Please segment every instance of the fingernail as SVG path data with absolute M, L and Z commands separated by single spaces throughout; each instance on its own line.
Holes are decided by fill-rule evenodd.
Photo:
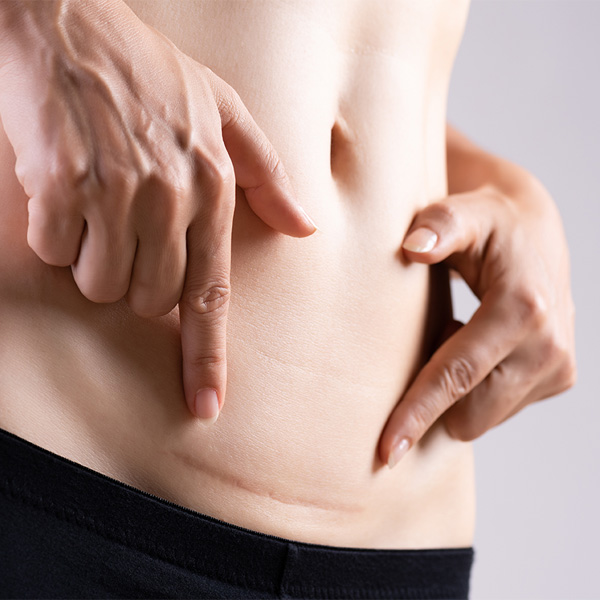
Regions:
M 394 467 L 400 460 L 408 450 L 410 446 L 409 440 L 406 438 L 402 438 L 394 443 L 388 459 L 388 465 L 390 469 Z
M 421 227 L 410 233 L 403 242 L 402 247 L 407 250 L 414 252 L 423 253 L 428 252 L 433 249 L 437 241 L 438 237 L 436 233 L 429 229 L 424 227 Z
M 300 205 L 297 205 L 300 212 L 303 217 L 307 223 L 308 224 L 316 230 L 317 232 L 318 228 L 314 222 Z
M 202 423 L 208 425 L 213 424 L 217 419 L 219 415 L 219 407 L 217 394 L 214 389 L 202 389 L 197 391 L 195 398 L 195 414 Z

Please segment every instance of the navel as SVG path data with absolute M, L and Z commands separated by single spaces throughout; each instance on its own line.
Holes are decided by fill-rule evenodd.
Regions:
M 330 158 L 330 168 L 333 179 L 340 183 L 349 181 L 355 169 L 355 143 L 354 134 L 343 117 L 339 114 L 335 120 L 331 129 Z

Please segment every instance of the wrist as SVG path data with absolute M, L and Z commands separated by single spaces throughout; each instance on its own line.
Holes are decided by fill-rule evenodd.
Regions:
M 525 169 L 512 162 L 485 150 L 448 124 L 446 138 L 446 150 L 448 189 L 449 195 L 471 192 L 484 187 L 492 187 L 509 196 L 518 195 L 533 188 L 538 189 L 541 185 L 534 176 Z
M 41 46 L 46 46 L 45 39 L 54 21 L 57 0 L 46 0 L 37 2 L 26 0 L 1 0 L 0 5 L 0 68 L 9 63 L 18 60 Z
M 10 63 L 16 63 L 18 72 L 29 71 L 47 74 L 52 55 L 68 61 L 74 57 L 95 56 L 99 50 L 97 45 L 90 44 L 90 40 L 97 38 L 101 40 L 109 36 L 118 43 L 126 40 L 129 34 L 128 23 L 135 15 L 122 0 L 97 0 L 85 2 L 78 0 L 0 0 L 0 69 Z
M 507 196 L 516 199 L 529 196 L 537 196 L 543 193 L 547 193 L 543 185 L 533 174 L 522 167 L 505 159 L 495 157 L 490 166 L 489 176 L 484 183 L 495 188 Z
M 448 195 L 471 192 L 481 188 L 489 187 L 494 188 L 508 196 L 518 196 L 543 187 L 534 175 L 519 165 L 501 157 L 490 153 L 475 146 L 466 150 L 462 149 L 448 154 L 447 166 L 448 170 Z

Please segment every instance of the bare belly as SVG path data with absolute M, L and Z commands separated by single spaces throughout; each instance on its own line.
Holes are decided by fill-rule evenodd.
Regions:
M 0 426 L 50 450 L 120 480 L 197 511 L 251 529 L 302 541 L 342 546 L 385 548 L 459 547 L 472 544 L 475 506 L 471 444 L 451 440 L 439 422 L 392 472 L 380 463 L 376 453 L 379 436 L 389 415 L 427 356 L 451 311 L 446 271 L 404 263 L 399 246 L 417 209 L 446 194 L 444 126 L 447 86 L 467 7 L 456 2 L 230 2 L 202 1 L 181 3 L 129 2 L 138 15 L 234 87 L 282 157 L 300 202 L 321 229 L 308 239 L 291 239 L 270 229 L 255 216 L 238 189 L 232 248 L 232 296 L 228 324 L 228 389 L 222 415 L 207 429 L 188 414 L 182 391 L 178 311 L 157 319 L 138 319 L 124 302 L 99 306 L 84 299 L 67 269 L 48 267 L 28 249 L 26 199 L 13 174 L 14 158 L 4 134 L 0 138 L 0 253 Z

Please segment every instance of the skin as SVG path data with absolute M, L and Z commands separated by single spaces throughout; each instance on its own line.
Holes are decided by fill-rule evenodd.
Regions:
M 215 4 L 197 4 L 204 12 L 173 21 L 153 12 L 151 3 L 130 3 L 141 20 L 117 2 L 90 5 L 82 12 L 65 3 L 58 44 L 51 20 L 35 12 L 51 3 L 29 5 L 31 22 L 22 16 L 23 4 L 4 3 L 3 26 L 13 37 L 1 36 L 3 91 L 0 112 L 29 202 L 26 223 L 7 200 L 7 232 L 24 259 L 4 275 L 5 314 L 13 317 L 5 332 L 4 364 L 21 371 L 13 356 L 33 349 L 22 345 L 30 330 L 18 311 L 25 305 L 29 322 L 46 324 L 60 316 L 63 346 L 76 339 L 78 351 L 34 359 L 57 378 L 46 390 L 3 384 L 4 426 L 96 469 L 200 511 L 255 529 L 308 541 L 376 547 L 420 547 L 469 544 L 472 538 L 471 471 L 468 441 L 526 404 L 573 383 L 572 314 L 568 277 L 568 255 L 557 211 L 544 187 L 518 167 L 484 152 L 448 128 L 445 163 L 441 162 L 443 131 L 437 124 L 427 136 L 428 186 L 411 177 L 421 168 L 413 150 L 419 142 L 402 110 L 392 126 L 405 132 L 407 150 L 391 142 L 372 105 L 387 96 L 367 96 L 368 86 L 360 87 L 343 115 L 326 115 L 327 96 L 320 97 L 303 130 L 281 115 L 302 113 L 281 87 L 262 80 L 261 97 L 271 98 L 272 108 L 258 102 L 247 68 L 232 68 L 239 52 L 235 44 L 213 55 L 185 25 L 210 19 L 218 39 L 224 22 L 210 12 Z M 402 31 L 387 29 L 375 10 L 366 22 L 379 36 L 362 40 L 369 29 L 336 34 L 349 10 L 327 13 L 283 6 L 281 24 L 300 11 L 316 44 L 326 23 L 351 58 L 359 81 L 387 69 L 387 59 L 410 51 L 394 42 L 373 53 L 373 40 L 410 40 L 410 17 Z M 433 271 L 430 286 L 424 265 L 444 261 L 462 274 L 484 301 L 472 323 L 460 328 L 445 317 L 442 270 Z M 37 47 L 64 61 L 65 38 L 76 58 L 71 78 L 91 67 L 120 91 L 113 107 L 82 78 L 77 86 L 46 76 Z M 196 389 L 216 388 L 223 409 L 225 377 L 225 324 L 230 316 L 228 400 L 222 418 L 209 428 L 190 419 L 170 400 L 184 395 L 189 410 L 214 421 L 215 414 L 195 408 Z M 460 27 L 441 3 L 440 22 L 451 23 L 447 40 L 428 31 L 439 71 L 447 75 Z M 78 131 L 71 104 L 74 88 L 87 111 L 104 154 L 86 156 L 90 131 Z M 100 365 L 98 391 L 72 366 L 70 388 L 58 377 L 64 364 L 75 365 L 83 347 L 92 358 L 85 369 Z M 321 172 L 319 141 L 326 125 L 332 130 L 331 171 L 339 199 Z M 226 27 L 234 44 L 246 29 L 259 31 L 273 11 L 257 2 L 255 22 L 235 30 L 234 10 Z M 436 245 L 429 252 L 416 252 L 407 237 L 422 225 L 437 233 Z M 401 437 L 408 437 L 411 450 L 393 473 L 380 472 Z M 164 259 L 163 278 L 140 284 L 135 270 Z M 148 259 L 136 253 L 127 264 L 117 244 L 143 247 L 141 230 L 148 231 Z M 114 173 L 117 196 L 93 180 L 97 164 Z M 286 182 L 291 179 L 321 232 L 305 221 Z M 411 97 L 414 73 L 408 70 L 392 97 Z M 158 131 L 149 135 L 137 110 L 139 96 Z M 264 45 L 276 74 L 282 47 Z M 129 365 L 139 362 L 133 373 L 109 367 L 114 356 Z M 393 151 L 407 164 L 401 177 L 394 177 Z M 30 99 L 48 97 L 52 119 Z M 53 436 L 37 412 L 52 410 Z M 46 334 L 43 324 L 30 331 L 42 348 Z M 350 167 L 365 164 L 375 173 L 356 177 Z M 101 11 L 111 11 L 113 31 L 105 32 Z M 107 52 L 87 56 L 90 37 Z M 325 44 L 311 72 L 327 65 Z M 147 25 L 161 26 L 181 52 Z M 37 166 L 50 163 L 60 169 L 53 178 Z M 438 124 L 444 94 L 440 94 L 432 111 Z M 358 160 L 353 135 L 369 150 Z M 125 118 L 127 140 L 111 118 Z M 302 62 L 282 70 L 302 77 Z M 25 234 L 30 247 L 46 268 L 25 253 Z M 238 130 L 231 129 L 232 115 L 245 115 Z M 402 202 L 384 204 L 392 188 Z M 53 232 L 73 221 L 72 235 Z M 83 433 L 88 426 L 99 441 L 95 446 Z M 432 323 L 425 346 L 420 325 Z M 404 23 L 403 3 L 391 23 Z M 229 271 L 229 234 L 236 269 Z M 156 57 L 145 70 L 145 47 Z M 140 67 L 139 82 L 127 69 L 132 64 Z M 54 263 L 44 251 L 67 254 Z M 20 273 L 36 273 L 25 287 Z M 420 61 L 416 40 L 409 54 Z M 181 97 L 188 98 L 188 110 L 179 110 Z M 247 114 L 235 87 L 250 105 Z M 111 352 L 92 346 L 100 339 Z M 513 394 L 501 394 L 508 379 Z M 8 197 L 21 200 L 15 185 Z M 139 319 L 126 316 L 124 302 Z M 96 297 L 112 289 L 116 297 Z M 115 55 L 121 60 L 93 63 Z M 487 391 L 485 404 L 474 400 Z
M 569 255 L 560 216 L 549 193 L 537 179 L 519 166 L 483 151 L 448 125 L 449 196 L 418 214 L 407 234 L 403 247 L 410 260 L 433 264 L 443 260 L 460 274 L 482 303 L 467 325 L 454 321 L 447 329 L 448 338 L 433 355 L 404 395 L 382 434 L 379 454 L 392 468 L 441 415 L 451 437 L 466 441 L 475 439 L 532 403 L 572 388 L 576 380 L 574 325 L 575 310 L 570 287 Z
M 316 232 L 316 226 L 298 205 L 279 157 L 234 90 L 207 68 L 191 60 L 163 36 L 142 24 L 123 2 L 88 3 L 81 13 L 69 2 L 18 2 L 2 4 L 4 42 L 0 50 L 3 91 L 0 101 L 0 112 L 17 158 L 16 173 L 29 199 L 27 243 L 46 264 L 71 267 L 75 281 L 84 296 L 94 302 L 115 302 L 124 297 L 135 313 L 145 318 L 166 315 L 179 303 L 182 326 L 183 378 L 190 411 L 212 420 L 224 400 L 226 387 L 226 319 L 230 288 L 231 236 L 236 184 L 243 189 L 250 207 L 271 228 L 299 238 Z M 90 53 L 89 36 L 99 39 L 110 38 L 111 44 Z M 149 77 L 159 81 L 164 95 L 159 102 L 148 86 Z M 143 65 L 146 52 L 161 58 L 155 63 Z M 39 103 L 22 103 L 22 97 L 45 99 Z M 212 394 L 203 390 L 216 390 L 218 407 Z M 50 75 L 41 75 L 51 63 Z M 39 167 L 51 163 L 51 171 Z

